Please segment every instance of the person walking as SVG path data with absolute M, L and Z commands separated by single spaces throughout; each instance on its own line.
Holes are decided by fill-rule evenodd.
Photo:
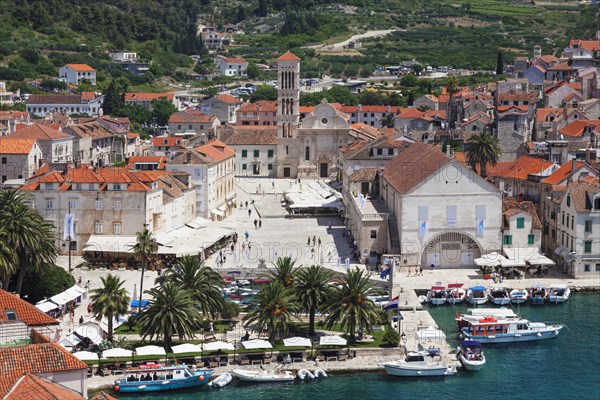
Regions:
M 87 307 L 88 317 L 91 316 L 92 310 L 92 303 L 90 302 Z
M 259 219 L 258 224 L 259 229 L 262 228 L 262 220 L 260 220 Z
M 248 201 L 245 201 L 245 207 L 248 208 Z
M 313 236 L 312 243 L 313 246 L 315 246 L 316 242 L 316 236 Z
M 248 209 L 248 215 L 250 218 L 252 211 L 251 209 Z
M 318 245 L 320 248 L 321 244 L 321 239 L 319 236 L 318 241 Z
M 256 218 L 253 222 L 254 222 L 254 226 L 256 230 L 257 228 L 257 226 L 258 222 Z
M 307 245 L 310 246 L 311 240 L 309 235 L 307 242 Z

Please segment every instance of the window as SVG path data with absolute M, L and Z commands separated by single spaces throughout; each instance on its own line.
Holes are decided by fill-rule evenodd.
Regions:
M 274 150 L 268 150 L 268 158 L 272 158 L 274 155 Z
M 47 200 L 46 203 L 46 209 L 53 209 L 53 201 L 51 200 Z
M 512 245 L 512 235 L 505 235 L 504 238 L 504 244 L 507 245 Z
M 377 230 L 370 230 L 370 238 L 372 239 L 376 239 L 377 237 Z
M 114 207 L 113 207 L 115 211 L 120 211 L 121 209 L 121 201 L 119 200 L 115 200 L 113 204 Z
M 566 201 L 567 206 L 570 207 L 571 201 L 571 197 L 569 196 L 567 196 Z
M 96 200 L 95 205 L 95 210 L 100 211 L 103 209 L 103 205 L 101 200 Z
M 2 164 L 7 164 L 7 157 L 2 157 Z
M 591 253 L 592 249 L 592 241 L 590 240 L 586 241 L 584 241 L 584 253 Z
M 247 164 L 242 164 L 242 170 L 247 170 Z
M 273 168 L 273 164 L 268 164 L 268 169 L 270 172 Z
M 590 233 L 592 232 L 592 228 L 593 222 L 592 220 L 586 220 L 585 223 L 585 233 Z
M 114 222 L 113 225 L 113 233 L 116 234 L 121 234 L 121 222 Z
M 101 234 L 102 232 L 102 223 L 100 221 L 96 221 L 95 224 L 95 233 L 97 234 Z
M 285 150 L 287 156 L 289 153 L 289 146 L 286 145 Z
M 305 151 L 305 160 L 310 160 L 310 147 L 308 146 L 306 146 Z
M 81 183 L 77 183 L 75 186 L 75 189 L 79 191 L 83 190 L 82 189 L 82 185 Z
M 524 228 L 525 224 L 525 218 L 521 217 L 522 218 L 517 218 L 517 228 L 521 229 Z
M 574 229 L 575 229 L 574 222 L 574 216 L 571 216 L 571 228 Z
M 260 156 L 260 150 L 254 150 L 253 152 L 253 156 L 256 158 Z
M 596 263 L 595 266 L 595 272 L 600 272 L 600 263 Z
M 246 158 L 247 156 L 248 150 L 242 150 L 242 158 Z
M 584 264 L 584 272 L 590 272 L 590 265 L 588 264 Z
M 120 189 L 121 191 L 121 184 L 113 184 L 113 190 L 119 191 Z
M 535 240 L 535 235 L 533 234 L 529 234 L 528 237 L 528 244 L 534 244 Z
M 563 222 L 561 222 L 564 226 L 565 222 L 565 214 L 566 213 L 562 212 L 562 219 L 561 221 Z
M 201 169 L 194 169 L 194 176 L 197 178 L 201 178 Z
M 7 320 L 12 321 L 18 320 L 17 319 L 16 310 L 7 310 L 5 311 Z
M 76 209 L 76 201 L 74 200 L 70 200 L 68 203 L 68 207 L 70 211 L 72 211 Z

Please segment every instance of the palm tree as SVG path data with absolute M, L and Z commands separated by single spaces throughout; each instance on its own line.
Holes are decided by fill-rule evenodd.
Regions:
M 138 312 L 141 312 L 142 306 L 143 282 L 144 274 L 152 255 L 156 253 L 158 249 L 158 244 L 148 229 L 144 227 L 144 231 L 136 233 L 136 243 L 133 248 L 135 254 L 139 257 L 141 264 L 141 276 L 140 280 L 139 303 Z
M 295 289 L 298 300 L 302 308 L 301 311 L 309 313 L 309 330 L 308 335 L 315 336 L 315 318 L 316 310 L 322 307 L 330 288 L 328 282 L 333 276 L 333 272 L 320 265 L 312 265 L 299 269 L 296 274 L 295 279 Z
M 24 277 L 27 271 L 40 272 L 47 264 L 53 264 L 58 253 L 58 249 L 54 241 L 53 225 L 49 223 L 35 210 L 29 206 L 29 198 L 27 194 L 14 190 L 1 190 L 0 195 L 0 225 L 5 230 L 4 241 L 5 245 L 14 251 L 15 255 L 10 267 L 5 270 L 9 273 L 3 283 L 6 290 L 11 277 L 16 273 L 17 277 L 15 292 L 20 294 Z
M 167 282 L 161 286 L 150 289 L 146 292 L 152 296 L 148 307 L 139 314 L 138 319 L 143 338 L 150 336 L 151 339 L 155 337 L 162 337 L 167 351 L 171 351 L 172 336 L 177 335 L 179 339 L 192 338 L 197 327 L 200 317 L 198 309 L 194 305 L 194 301 L 190 292 L 177 283 Z
M 268 271 L 268 275 L 273 281 L 277 281 L 281 283 L 284 287 L 288 288 L 293 285 L 294 271 L 295 260 L 292 260 L 291 257 L 278 257 L 275 263 L 272 263 L 276 269 Z
M 489 162 L 492 166 L 496 165 L 502 152 L 500 141 L 497 137 L 485 132 L 481 132 L 468 139 L 466 143 L 465 154 L 469 163 L 475 172 L 478 163 L 480 166 L 480 175 L 485 178 L 487 175 L 487 165 Z
M 269 333 L 269 340 L 272 341 L 277 337 L 287 334 L 291 323 L 298 308 L 293 290 L 284 286 L 280 281 L 272 281 L 256 295 L 254 306 L 246 315 L 243 320 L 245 328 L 253 324 L 260 328 L 266 327 Z
M 328 327 L 331 328 L 335 322 L 339 322 L 344 330 L 348 333 L 351 340 L 354 339 L 358 327 L 360 331 L 370 331 L 372 326 L 378 319 L 379 308 L 376 304 L 367 298 L 367 295 L 374 290 L 374 286 L 370 280 L 370 274 L 364 275 L 362 270 L 356 268 L 349 271 L 341 277 L 341 288 L 332 288 L 331 293 L 328 297 L 324 310 L 328 315 L 326 321 Z
M 382 127 L 387 128 L 393 128 L 394 126 L 395 119 L 395 115 L 391 113 L 387 113 L 380 121 Z
M 16 255 L 13 249 L 9 247 L 6 240 L 7 234 L 6 230 L 0 226 L 0 281 L 2 284 L 10 278 L 15 272 L 14 268 L 16 263 Z
M 452 118 L 452 105 L 453 97 L 459 90 L 458 81 L 457 76 L 453 75 L 448 78 L 445 88 L 449 96 L 449 101 L 447 109 L 448 128 L 454 127 L 454 122 Z
M 178 284 L 185 289 L 189 291 L 192 298 L 202 314 L 209 315 L 213 318 L 217 314 L 221 313 L 225 305 L 225 302 L 220 289 L 224 286 L 224 282 L 220 274 L 203 264 L 197 256 L 184 256 L 178 260 L 179 268 L 168 270 L 164 276 L 165 282 L 172 282 Z
M 126 289 L 122 287 L 124 283 L 117 275 L 109 274 L 105 277 L 101 277 L 102 287 L 91 291 L 90 299 L 92 303 L 92 313 L 97 320 L 104 318 L 108 318 L 108 341 L 113 342 L 113 326 L 114 318 L 127 313 L 130 299 L 129 295 Z

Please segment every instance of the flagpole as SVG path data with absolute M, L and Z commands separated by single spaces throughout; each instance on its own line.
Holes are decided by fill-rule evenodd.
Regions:
M 71 239 L 72 241 L 71 234 L 71 230 L 70 225 L 68 225 L 69 229 L 68 236 L 68 269 L 70 274 L 72 273 L 72 269 L 71 256 L 72 255 L 71 248 Z M 71 218 L 71 209 L 70 204 L 71 206 L 70 200 L 68 203 L 68 218 Z M 73 221 L 70 222 L 73 223 Z

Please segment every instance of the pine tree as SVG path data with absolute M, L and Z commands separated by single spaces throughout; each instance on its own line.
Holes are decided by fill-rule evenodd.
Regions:
M 498 50 L 497 54 L 497 58 L 496 75 L 502 75 L 504 71 L 503 64 L 503 55 L 501 50 Z
M 105 115 L 115 115 L 119 113 L 119 110 L 121 110 L 124 104 L 124 99 L 120 94 L 116 85 L 115 80 L 112 80 L 109 85 L 106 91 L 105 96 L 102 107 Z

